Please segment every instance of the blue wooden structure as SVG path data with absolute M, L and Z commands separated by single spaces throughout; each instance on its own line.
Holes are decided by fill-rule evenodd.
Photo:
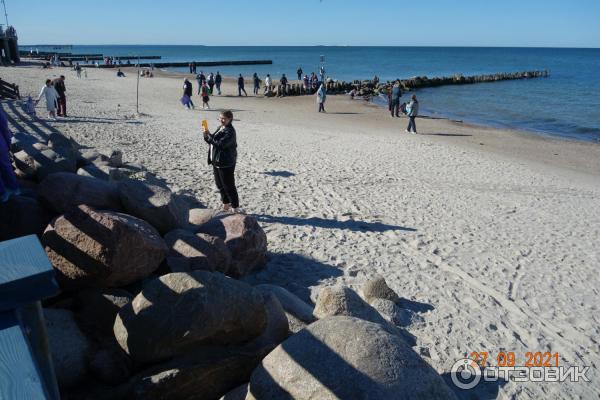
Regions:
M 56 282 L 53 269 L 38 239 L 34 234 L 16 239 L 0 242 L 0 399 L 49 399 L 54 400 L 60 398 L 49 350 L 45 325 L 42 313 L 41 300 L 59 293 L 59 288 Z

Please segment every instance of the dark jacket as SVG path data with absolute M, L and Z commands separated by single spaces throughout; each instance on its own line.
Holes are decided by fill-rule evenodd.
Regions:
M 64 83 L 62 79 L 60 78 L 58 78 L 54 80 L 53 79 L 52 83 L 55 89 L 61 98 L 65 96 L 66 88 Z
M 222 78 L 220 74 L 217 74 L 215 77 L 215 82 L 216 84 L 220 84 L 222 82 Z
M 238 79 L 238 87 L 244 87 L 244 78 L 240 76 Z
M 191 98 L 192 96 L 192 85 L 190 81 L 185 81 L 184 84 L 184 95 L 186 95 Z
M 394 86 L 392 89 L 392 100 L 398 102 L 402 94 L 401 89 L 399 86 Z
M 223 128 L 219 128 L 215 133 L 206 135 L 204 139 L 210 146 L 209 148 L 207 162 L 218 168 L 231 167 L 235 166 L 237 158 L 237 151 L 236 132 L 234 127 L 231 124 Z

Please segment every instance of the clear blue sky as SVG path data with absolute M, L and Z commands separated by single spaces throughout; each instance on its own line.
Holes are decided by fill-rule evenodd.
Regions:
M 321 0 L 224 0 L 220 1 L 176 0 L 164 1 L 150 0 L 6 0 L 9 21 L 17 30 L 21 44 L 195 44 L 218 45 L 342 45 L 489 46 L 600 47 L 600 0 L 506 0 L 502 1 L 480 0 Z

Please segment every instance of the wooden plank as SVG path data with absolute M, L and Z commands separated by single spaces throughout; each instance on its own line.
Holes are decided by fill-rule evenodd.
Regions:
M 29 235 L 21 238 L 0 242 L 0 311 L 12 309 L 24 304 L 34 302 L 55 295 L 60 291 L 56 282 L 53 268 L 46 255 L 36 235 Z
M 52 360 L 48 339 L 47 331 L 40 301 L 22 306 L 16 310 L 16 314 L 20 322 L 22 329 L 27 335 L 30 351 L 34 359 L 44 386 L 48 394 L 49 399 L 56 400 L 60 399 L 59 389 Z
M 44 399 L 48 398 L 44 390 L 43 384 L 39 376 L 38 371 L 30 353 L 28 344 L 14 312 L 12 311 L 0 312 L 0 399 Z

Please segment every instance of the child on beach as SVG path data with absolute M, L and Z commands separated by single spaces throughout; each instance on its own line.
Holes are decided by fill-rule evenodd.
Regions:
M 413 134 L 417 134 L 416 124 L 415 123 L 415 119 L 418 115 L 419 105 L 416 95 L 413 95 L 410 102 L 406 105 L 406 111 L 409 118 L 409 124 L 405 132 L 410 133 L 412 128 Z
M 34 117 L 36 116 L 35 105 L 33 100 L 31 96 L 28 96 L 27 101 L 26 99 L 25 107 L 26 113 L 32 117 Z

